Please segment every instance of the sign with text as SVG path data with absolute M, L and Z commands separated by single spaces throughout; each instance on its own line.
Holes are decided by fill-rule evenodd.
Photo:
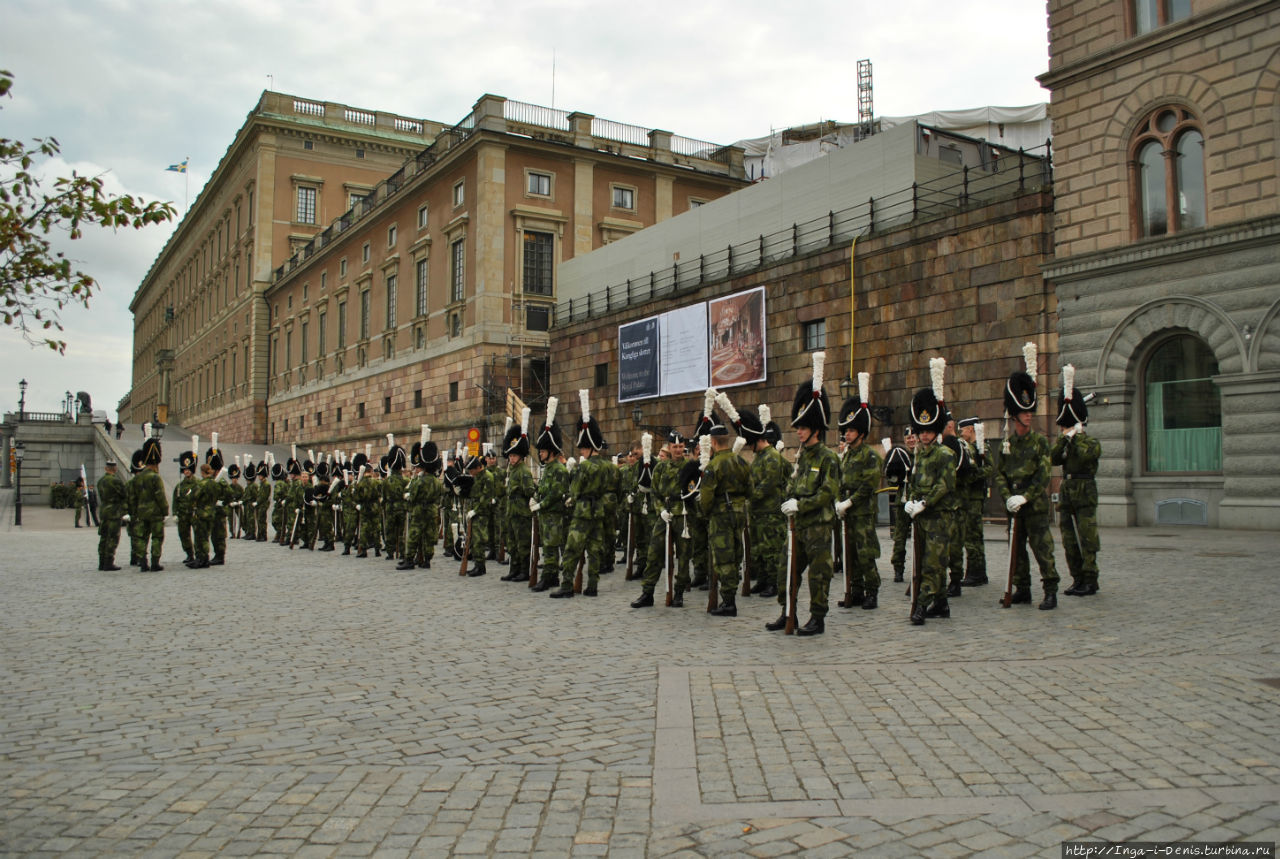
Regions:
M 618 362 L 619 402 L 660 396 L 659 320 L 656 316 L 636 322 L 618 326 Z

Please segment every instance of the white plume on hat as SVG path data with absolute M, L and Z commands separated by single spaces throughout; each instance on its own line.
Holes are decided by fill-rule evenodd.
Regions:
M 387 433 L 386 436 L 388 451 L 395 447 L 395 438 L 393 433 Z
M 424 446 L 430 440 L 431 432 L 431 427 L 427 424 L 421 424 L 420 446 Z
M 717 396 L 717 390 L 713 387 L 708 387 L 704 394 L 703 416 L 711 416 L 713 412 L 715 403 Z
M 521 435 L 527 437 L 528 433 L 528 428 L 531 411 L 528 406 L 522 408 L 521 413 Z
M 554 422 L 559 403 L 559 399 L 555 395 L 548 398 L 546 425 L 551 426 Z
M 235 465 L 239 468 L 241 467 L 241 455 L 236 455 L 232 458 L 234 458 Z
M 651 433 L 645 432 L 641 436 L 642 456 L 643 461 L 646 465 L 651 462 L 651 458 L 653 437 Z
M 199 445 L 200 435 L 192 435 L 191 441 L 192 451 L 199 457 Z
M 825 363 L 825 351 L 813 352 L 812 359 L 813 365 L 812 382 L 813 390 L 816 392 L 822 388 Z
M 859 372 L 857 377 L 859 390 L 860 404 L 864 405 L 869 403 L 870 382 L 870 372 Z
M 1038 369 L 1037 361 L 1038 351 L 1035 342 L 1027 341 L 1022 349 L 1026 371 L 1034 381 L 1037 377 Z
M 762 428 L 766 427 L 772 420 L 771 410 L 769 406 L 765 404 L 763 404 L 758 407 L 759 416 Z
M 508 415 L 505 419 L 503 434 L 504 438 L 506 434 L 510 429 L 513 424 L 512 418 Z
M 297 455 L 296 444 L 291 444 L 291 454 L 290 458 L 296 461 Z
M 981 421 L 974 425 L 976 443 L 980 453 L 981 452 L 985 441 L 985 426 Z
M 945 403 L 944 386 L 946 363 L 945 359 L 940 357 L 930 358 L 930 374 L 932 390 L 939 403 Z
M 733 443 L 732 449 L 734 454 L 739 454 L 746 445 L 746 438 L 743 436 L 738 436 Z
M 731 424 L 736 426 L 740 420 L 740 416 L 737 410 L 733 405 L 727 393 L 721 392 L 717 392 L 715 396 L 715 401 L 721 408 L 729 419 Z
M 711 446 L 712 444 L 710 435 L 704 435 L 699 438 L 699 463 L 701 468 L 705 470 L 709 463 L 711 456 Z
M 211 445 L 214 450 L 218 450 L 218 433 L 216 432 L 211 433 L 212 438 Z
M 372 443 L 365 443 L 365 453 L 366 459 L 370 459 L 372 454 Z
M 1072 363 L 1062 366 L 1063 400 L 1071 400 L 1074 387 L 1075 369 Z
M 892 451 L 892 441 L 890 437 L 886 437 L 882 439 L 881 444 L 884 450 L 886 455 Z
M 582 414 L 582 420 L 585 424 L 590 418 L 589 391 L 586 389 L 579 389 L 578 393 L 579 397 Z

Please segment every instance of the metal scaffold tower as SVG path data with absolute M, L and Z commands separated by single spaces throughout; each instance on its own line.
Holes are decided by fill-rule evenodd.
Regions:
M 857 61 L 857 83 L 858 105 L 859 135 L 860 139 L 868 137 L 874 133 L 873 112 L 873 97 L 872 64 L 869 59 L 862 59 Z

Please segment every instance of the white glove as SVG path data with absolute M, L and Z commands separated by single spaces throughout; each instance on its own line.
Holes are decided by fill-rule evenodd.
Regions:
M 224 502 L 222 500 L 218 500 L 215 504 L 216 507 L 222 507 L 224 506 Z
M 1014 495 L 1009 498 L 1006 503 L 1006 507 L 1009 512 L 1017 513 L 1022 506 L 1024 506 L 1027 500 L 1025 496 L 1021 495 Z
M 798 500 L 793 498 L 788 498 L 781 506 L 780 510 L 785 515 L 792 516 L 798 514 Z
M 125 514 L 122 518 L 123 523 L 127 523 L 131 522 L 131 517 L 129 514 Z
M 406 502 L 410 500 L 410 493 L 406 492 L 405 494 L 404 492 L 403 498 Z
M 628 493 L 626 497 L 627 504 L 634 504 L 634 494 Z
M 925 505 L 924 501 L 916 500 L 909 501 L 904 504 L 904 511 L 913 519 L 921 513 L 925 509 Z
M 565 499 L 564 505 L 567 509 L 573 507 L 574 503 L 574 497 L 571 495 L 567 495 Z
M 660 515 L 661 519 L 666 523 L 671 523 L 673 516 L 669 510 L 661 510 Z
M 357 511 L 361 511 L 362 509 L 362 505 L 358 504 L 357 503 L 356 508 Z
M 495 499 L 491 499 L 490 504 L 492 505 L 496 505 L 497 501 L 496 497 Z
M 307 502 L 308 506 L 312 506 L 313 507 L 317 506 L 317 502 L 313 499 L 313 500 Z
M 845 500 L 840 500 L 835 503 L 835 509 L 837 514 L 840 518 L 844 518 L 848 510 L 852 505 L 852 499 L 843 499 Z
M 457 496 L 461 496 L 461 487 L 455 485 L 453 488 L 453 493 Z
M 258 505 L 257 501 L 256 503 L 255 501 L 252 505 L 253 508 L 256 508 Z
M 342 505 L 340 504 L 335 504 L 334 506 L 333 504 L 333 509 L 340 512 L 342 509 Z
M 1082 428 L 1082 423 L 1077 423 L 1068 430 L 1065 431 L 1064 435 L 1069 438 L 1073 438 L 1076 433 Z
M 465 518 L 469 521 L 475 517 L 477 511 L 473 509 L 468 511 Z
M 535 498 L 530 498 L 528 504 L 529 508 L 531 512 L 536 512 L 541 509 L 541 505 Z

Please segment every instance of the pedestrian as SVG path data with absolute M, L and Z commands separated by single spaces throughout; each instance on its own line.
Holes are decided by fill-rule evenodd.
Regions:
M 81 528 L 80 520 L 83 514 L 86 520 L 86 526 L 90 520 L 87 514 L 87 492 L 85 480 L 81 477 L 77 477 L 73 489 L 73 499 L 75 515 L 75 528 Z
M 1075 367 L 1069 364 L 1062 367 L 1062 392 L 1056 424 L 1063 429 L 1051 451 L 1050 464 L 1061 466 L 1063 477 L 1059 498 L 1059 522 L 1067 563 L 1073 582 L 1064 592 L 1068 595 L 1086 596 L 1098 593 L 1098 576 L 1097 555 L 1100 545 L 1096 512 L 1098 497 L 1095 477 L 1101 453 L 1100 441 L 1086 433 L 1088 397 L 1075 386 Z
M 126 507 L 125 486 L 117 474 L 117 464 L 115 460 L 108 459 L 105 463 L 105 470 L 97 485 L 98 493 L 101 500 L 101 522 L 99 526 L 99 571 L 117 571 L 121 568 L 115 565 L 114 559 L 118 543 L 122 519 L 126 517 Z
M 1022 347 L 1026 370 L 1011 374 L 1006 384 L 1004 394 L 1005 407 L 1012 433 L 1005 436 L 995 474 L 996 484 L 1005 503 L 1011 529 L 1015 518 L 1019 520 L 1018 536 L 1013 549 L 1016 561 L 1012 603 L 1030 604 L 1030 565 L 1026 549 L 1029 545 L 1039 566 L 1044 597 L 1038 608 L 1052 611 L 1057 605 L 1056 597 L 1059 579 L 1055 564 L 1048 495 L 1051 475 L 1050 448 L 1046 437 L 1031 427 L 1032 417 L 1037 405 L 1036 384 L 1037 346 L 1029 341 Z

